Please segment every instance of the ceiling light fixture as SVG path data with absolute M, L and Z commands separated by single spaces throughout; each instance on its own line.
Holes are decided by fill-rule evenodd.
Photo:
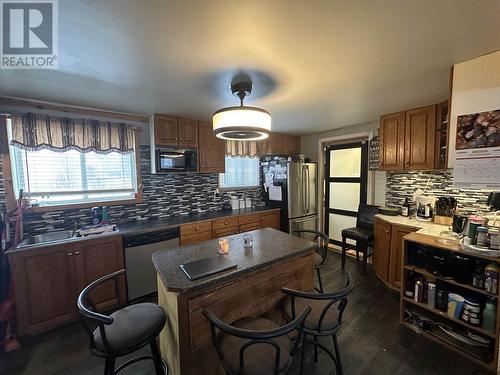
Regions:
M 240 106 L 227 107 L 220 109 L 213 114 L 213 130 L 217 138 L 226 140 L 247 141 L 253 141 L 262 140 L 268 138 L 271 130 L 271 116 L 269 112 L 263 109 L 255 107 L 244 106 L 243 101 L 245 97 L 251 94 L 252 88 L 252 81 L 233 83 L 231 86 L 232 93 L 237 95 L 240 99 Z

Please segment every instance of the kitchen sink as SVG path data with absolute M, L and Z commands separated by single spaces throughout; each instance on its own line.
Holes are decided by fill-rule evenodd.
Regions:
M 31 236 L 23 240 L 18 246 L 19 247 L 29 246 L 32 245 L 48 243 L 62 241 L 76 237 L 76 232 L 72 230 L 68 230 L 64 231 L 61 231 L 42 234 Z

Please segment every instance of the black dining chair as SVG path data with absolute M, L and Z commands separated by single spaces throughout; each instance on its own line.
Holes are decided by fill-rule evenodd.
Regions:
M 324 350 L 333 361 L 335 365 L 337 374 L 343 374 L 341 358 L 337 338 L 337 334 L 341 327 L 343 316 L 347 303 L 347 297 L 354 287 L 350 273 L 345 270 L 346 283 L 345 287 L 340 291 L 329 293 L 303 292 L 282 287 L 282 291 L 286 296 L 282 303 L 282 309 L 284 317 L 286 321 L 294 321 L 296 318 L 296 311 L 300 311 L 307 307 L 311 307 L 311 311 L 305 320 L 304 325 L 302 339 L 302 353 L 304 353 L 306 344 L 309 343 L 314 345 L 314 361 L 317 362 L 318 356 L 318 348 Z M 327 336 L 332 336 L 334 352 L 328 349 L 326 346 L 319 342 L 318 337 L 324 337 Z M 303 355 L 300 371 L 302 375 L 304 366 Z
M 287 371 L 297 350 L 303 331 L 304 321 L 312 308 L 306 306 L 301 313 L 287 324 L 280 327 L 271 321 L 260 317 L 254 318 L 250 317 L 242 318 L 230 325 L 222 321 L 209 311 L 204 308 L 203 313 L 210 323 L 212 340 L 222 365 L 226 373 L 231 375 L 235 374 L 256 375 L 270 374 L 277 375 Z M 293 343 L 288 335 L 297 330 L 300 338 Z
M 161 307 L 152 303 L 143 303 L 130 305 L 116 311 L 108 316 L 97 311 L 89 295 L 94 288 L 112 279 L 118 296 L 118 278 L 126 272 L 122 269 L 97 279 L 82 290 L 77 299 L 77 306 L 90 341 L 90 349 L 92 353 L 105 359 L 104 375 L 111 375 L 116 374 L 131 364 L 144 360 L 153 360 L 156 375 L 164 375 L 166 367 L 162 360 L 156 339 L 166 323 L 166 315 Z M 144 355 L 136 357 L 124 363 L 115 369 L 115 359 L 131 353 L 147 345 L 151 347 L 152 355 Z
M 359 252 L 363 253 L 363 274 L 367 275 L 367 265 L 368 257 L 372 255 L 368 250 L 373 247 L 373 240 L 374 236 L 373 233 L 374 217 L 378 212 L 379 206 L 372 205 L 360 204 L 358 208 L 356 227 L 343 229 L 341 232 L 342 240 L 342 268 L 345 268 L 346 254 L 347 250 L 355 249 L 357 262 L 359 259 Z M 356 244 L 347 244 L 346 239 L 354 240 Z
M 305 234 L 309 236 L 312 241 L 318 243 L 318 247 L 316 249 L 314 261 L 314 267 L 316 271 L 318 279 L 319 288 L 314 288 L 321 293 L 323 292 L 323 285 L 321 275 L 321 269 L 325 263 L 328 252 L 329 237 L 325 234 L 321 232 L 312 230 L 298 230 L 293 232 L 296 233 L 302 238 Z

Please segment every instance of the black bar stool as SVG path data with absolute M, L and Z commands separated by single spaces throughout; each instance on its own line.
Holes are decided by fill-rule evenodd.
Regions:
M 311 235 L 313 242 L 317 242 L 318 246 L 316 249 L 314 264 L 315 269 L 318 277 L 319 288 L 315 288 L 318 292 L 323 293 L 323 286 L 321 276 L 321 269 L 326 260 L 327 255 L 328 251 L 329 237 L 325 234 L 318 231 L 310 230 L 299 230 L 293 232 L 296 233 L 301 237 L 306 233 Z
M 343 314 L 347 304 L 347 297 L 354 287 L 350 274 L 347 270 L 345 274 L 347 282 L 344 288 L 340 291 L 332 293 L 326 293 L 304 292 L 283 288 L 281 291 L 287 295 L 283 301 L 282 308 L 286 322 L 295 320 L 297 310 L 301 310 L 307 307 L 311 307 L 311 311 L 305 320 L 302 339 L 302 353 L 304 353 L 306 343 L 312 343 L 314 346 L 314 361 L 317 362 L 318 356 L 318 347 L 326 352 L 333 361 L 335 365 L 337 374 L 343 374 L 341 358 L 336 334 L 341 328 Z M 333 341 L 334 353 L 318 341 L 318 337 L 324 336 L 331 336 Z M 302 360 L 300 373 L 303 374 L 304 360 L 302 355 Z
M 152 303 L 143 303 L 130 305 L 114 312 L 110 316 L 98 313 L 88 294 L 97 286 L 109 280 L 114 280 L 116 291 L 118 287 L 117 279 L 120 275 L 124 274 L 126 270 L 120 270 L 97 279 L 82 290 L 77 300 L 77 307 L 82 318 L 85 329 L 89 335 L 91 352 L 100 357 L 105 358 L 105 364 L 104 375 L 113 375 L 118 373 L 126 367 L 141 360 L 152 359 L 154 363 L 156 375 L 164 375 L 166 367 L 163 362 L 157 345 L 156 338 L 163 328 L 166 321 L 165 313 L 161 307 Z M 150 345 L 152 355 L 144 355 L 133 358 L 115 369 L 115 361 L 117 357 L 129 354 L 141 348 L 146 345 Z
M 203 310 L 203 314 L 210 321 L 211 327 L 212 340 L 222 365 L 227 374 L 240 374 L 251 375 L 272 374 L 276 375 L 284 373 L 289 367 L 295 354 L 302 335 L 304 322 L 311 309 L 306 306 L 300 315 L 286 325 L 279 327 L 271 321 L 263 318 L 243 318 L 230 325 L 223 322 L 207 310 Z M 293 345 L 288 334 L 295 330 L 299 330 L 299 337 Z
M 359 252 L 362 252 L 363 256 L 363 274 L 367 275 L 367 258 L 372 255 L 368 250 L 369 248 L 373 248 L 373 233 L 374 217 L 378 212 L 378 206 L 372 205 L 360 204 L 358 208 L 358 212 L 356 224 L 356 227 L 343 229 L 341 233 L 342 239 L 342 268 L 345 268 L 346 251 L 350 249 L 355 249 L 357 261 L 359 261 Z M 351 239 L 356 241 L 355 245 L 346 244 L 346 239 Z

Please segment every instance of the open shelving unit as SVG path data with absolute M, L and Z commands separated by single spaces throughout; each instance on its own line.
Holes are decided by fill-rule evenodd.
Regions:
M 445 336 L 436 334 L 434 330 L 422 330 L 422 335 L 458 353 L 493 373 L 497 372 L 499 347 L 500 309 L 499 298 L 498 294 L 493 294 L 481 289 L 476 288 L 471 285 L 459 283 L 451 278 L 434 275 L 425 269 L 408 263 L 408 250 L 411 243 L 440 251 L 464 254 L 473 258 L 477 258 L 496 263 L 500 265 L 500 258 L 481 256 L 464 252 L 456 245 L 445 245 L 438 242 L 436 237 L 415 233 L 411 233 L 403 238 L 401 302 L 400 321 L 404 326 L 413 327 L 413 325 L 405 321 L 405 309 L 439 322 L 480 335 L 492 341 L 493 346 L 491 358 L 484 358 L 456 342 L 449 340 Z M 404 293 L 407 275 L 411 272 L 420 275 L 427 280 L 437 281 L 460 294 L 472 295 L 483 299 L 487 298 L 496 300 L 497 310 L 495 332 L 488 331 L 479 326 L 472 325 L 462 320 L 449 317 L 445 311 L 430 307 L 427 303 L 416 302 L 411 298 L 406 297 Z

